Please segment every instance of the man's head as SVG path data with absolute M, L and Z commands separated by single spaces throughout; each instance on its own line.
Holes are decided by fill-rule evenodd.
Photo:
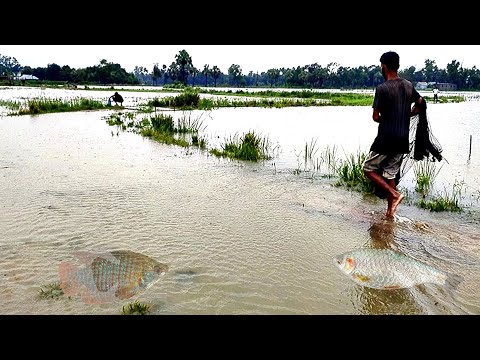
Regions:
M 390 51 L 389 51 L 381 55 L 380 59 L 382 71 L 382 73 L 385 79 L 386 79 L 385 67 L 390 71 L 395 72 L 397 72 L 399 68 L 399 56 L 396 52 Z

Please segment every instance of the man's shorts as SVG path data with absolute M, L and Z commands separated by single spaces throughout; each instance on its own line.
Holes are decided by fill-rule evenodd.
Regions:
M 384 172 L 382 174 L 384 178 L 389 179 L 395 179 L 396 176 L 400 169 L 400 168 L 404 154 L 388 155 L 384 155 L 376 153 L 377 152 L 370 151 L 364 163 L 363 167 L 364 171 L 373 171 L 378 172 L 378 170 L 382 170 Z

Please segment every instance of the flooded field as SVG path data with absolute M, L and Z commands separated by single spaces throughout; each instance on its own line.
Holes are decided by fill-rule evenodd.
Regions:
M 306 168 L 301 156 L 306 144 L 315 139 L 319 153 L 326 147 L 338 147 L 338 156 L 367 150 L 376 134 L 370 107 L 318 107 L 273 109 L 251 108 L 222 109 L 193 114 L 204 118 L 205 135 L 213 147 L 232 134 L 253 130 L 268 137 L 277 150 L 274 160 L 256 163 L 220 159 L 201 150 L 161 144 L 133 133 L 118 132 L 103 119 L 111 110 L 29 116 L 0 116 L 0 169 L 0 314 L 120 314 L 124 305 L 135 300 L 150 304 L 153 314 L 480 314 L 480 218 L 477 185 L 480 179 L 480 157 L 479 132 L 480 102 L 470 101 L 457 104 L 430 104 L 428 113 L 432 131 L 441 144 L 446 160 L 435 182 L 435 191 L 450 190 L 457 181 L 463 183 L 462 213 L 433 213 L 406 202 L 399 206 L 397 222 L 385 221 L 386 202 L 332 185 L 336 179 L 321 176 Z M 333 260 L 334 256 L 357 248 L 390 248 L 444 271 L 459 275 L 464 279 L 456 290 L 430 284 L 388 291 L 366 288 L 355 283 L 339 271 Z M 41 299 L 38 295 L 41 285 L 61 281 L 61 270 L 79 258 L 79 254 L 89 254 L 68 277 L 77 288 L 77 295 L 67 294 L 56 299 Z M 25 89 L 0 89 L 0 99 L 45 95 L 53 97 L 83 96 L 106 100 L 112 94 L 102 91 Z M 124 92 L 125 106 L 131 106 L 159 94 Z M 412 170 L 399 185 L 414 192 Z M 133 259 L 147 259 L 149 266 L 139 265 Z M 469 140 L 471 134 L 473 139 L 470 157 Z M 121 254 L 139 254 L 128 258 Z

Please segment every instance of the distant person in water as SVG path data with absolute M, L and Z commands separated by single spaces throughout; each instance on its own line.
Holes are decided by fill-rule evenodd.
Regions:
M 109 103 L 111 99 L 112 100 L 115 102 L 115 105 L 119 105 L 117 104 L 120 103 L 120 106 L 123 106 L 123 101 L 124 101 L 122 96 L 117 92 L 115 92 L 114 95 L 112 95 L 109 99 Z
M 435 87 L 433 90 L 434 102 L 437 103 L 438 101 L 438 95 L 439 91 L 438 88 Z

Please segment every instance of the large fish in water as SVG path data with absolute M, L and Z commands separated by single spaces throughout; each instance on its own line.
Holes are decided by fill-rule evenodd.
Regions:
M 168 271 L 168 266 L 157 261 L 145 255 L 129 251 L 120 250 L 107 253 L 75 252 L 76 260 L 70 262 L 66 261 L 59 264 L 60 285 L 66 297 L 80 295 L 83 301 L 90 304 L 96 304 L 108 302 L 120 299 L 127 299 L 153 285 L 163 275 Z
M 334 257 L 334 261 L 340 270 L 356 283 L 363 286 L 378 289 L 383 289 L 387 290 L 394 289 L 407 288 L 426 283 L 437 284 L 443 286 L 448 285 L 454 289 L 464 279 L 457 275 L 448 273 L 389 249 L 357 249 Z

